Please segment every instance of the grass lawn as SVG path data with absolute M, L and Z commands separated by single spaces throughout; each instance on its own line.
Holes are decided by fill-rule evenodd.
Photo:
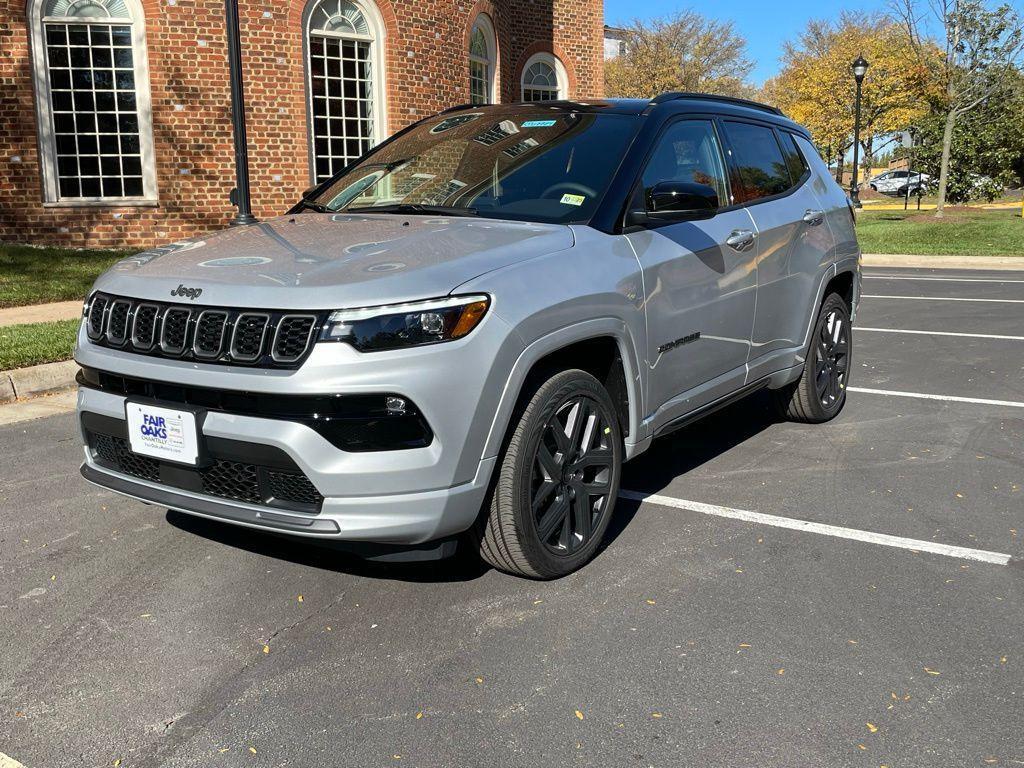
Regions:
M 932 255 L 1024 256 L 1024 223 L 1018 210 L 987 210 L 956 208 L 947 208 L 943 219 L 936 219 L 932 212 L 874 211 L 863 211 L 858 214 L 857 233 L 863 253 Z
M 121 251 L 79 250 L 59 248 L 37 248 L 0 242 L 0 308 L 69 300 L 83 299 L 96 277 L 110 265 L 127 254 Z
M 72 348 L 80 320 L 71 320 L 7 326 L 0 327 L 0 370 L 4 370 L 70 359 Z

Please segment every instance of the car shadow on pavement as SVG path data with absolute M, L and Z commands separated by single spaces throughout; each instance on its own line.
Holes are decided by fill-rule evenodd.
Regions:
M 331 546 L 329 542 L 320 541 L 255 530 L 190 515 L 167 509 L 166 519 L 169 524 L 181 530 L 214 542 L 259 555 L 321 570 L 381 579 L 422 583 L 437 583 L 470 581 L 480 577 L 489 569 L 461 547 L 453 557 L 429 561 L 390 563 L 369 561 L 349 552 Z
M 621 485 L 622 490 L 653 494 L 663 491 L 674 479 L 701 466 L 758 434 L 771 426 L 782 422 L 773 405 L 770 393 L 763 391 L 754 394 L 671 435 L 655 441 L 645 453 L 625 465 Z M 625 530 L 641 506 L 638 502 L 620 498 L 603 545 L 608 546 Z
M 443 583 L 475 580 L 491 569 L 478 561 L 473 553 L 460 546 L 455 556 L 441 560 L 399 563 L 372 562 L 334 547 L 326 542 L 260 531 L 168 510 L 166 514 L 167 522 L 178 529 L 214 542 L 263 556 L 317 569 L 378 579 L 425 583 Z M 780 421 L 767 393 L 761 392 L 748 398 L 654 443 L 648 451 L 624 467 L 621 488 L 635 492 L 658 493 L 678 477 L 702 465 Z M 628 526 L 639 510 L 639 502 L 620 498 L 598 555 L 615 541 Z

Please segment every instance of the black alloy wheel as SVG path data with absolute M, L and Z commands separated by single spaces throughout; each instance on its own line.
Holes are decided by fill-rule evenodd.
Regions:
M 592 558 L 600 546 L 615 507 L 620 482 L 623 446 L 619 417 L 609 393 L 597 379 L 583 370 L 571 369 L 549 374 L 547 378 L 534 383 L 523 395 L 496 472 L 497 476 L 478 524 L 472 531 L 472 539 L 482 559 L 496 568 L 516 575 L 542 579 L 556 578 L 571 573 Z
M 609 505 L 614 454 L 610 442 L 612 415 L 604 412 L 602 404 L 587 396 L 581 395 L 565 401 L 547 422 L 537 444 L 531 481 L 531 508 L 538 537 L 547 550 L 557 555 L 570 555 L 589 542 Z
M 815 391 L 823 407 L 827 409 L 833 408 L 842 397 L 846 388 L 849 371 L 850 334 L 848 316 L 838 308 L 832 308 L 825 316 L 819 327 L 814 359 L 815 371 Z
M 775 399 L 781 415 L 789 420 L 807 423 L 821 423 L 834 418 L 844 407 L 851 371 L 853 341 L 849 307 L 841 296 L 831 292 L 822 303 L 812 334 L 805 364 L 799 379 L 775 391 Z

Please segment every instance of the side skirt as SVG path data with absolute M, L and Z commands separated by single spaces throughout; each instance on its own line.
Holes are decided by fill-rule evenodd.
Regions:
M 691 412 L 682 415 L 663 425 L 654 433 L 653 437 L 658 438 L 685 427 L 767 386 L 771 380 L 770 375 L 748 384 L 737 390 L 705 405 Z

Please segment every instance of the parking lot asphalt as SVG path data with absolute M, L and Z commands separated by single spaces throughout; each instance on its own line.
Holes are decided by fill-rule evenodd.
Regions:
M 27 766 L 539 766 L 906 767 L 1024 765 L 1024 458 L 1024 340 L 894 332 L 912 330 L 1024 337 L 1024 271 L 999 273 L 866 269 L 849 402 L 839 418 L 822 427 L 779 423 L 760 394 L 661 441 L 625 469 L 624 489 L 678 501 L 680 506 L 621 499 L 606 548 L 581 572 L 552 583 L 524 582 L 461 560 L 403 567 L 365 565 L 327 550 L 141 505 L 87 485 L 77 474 L 81 453 L 71 413 L 0 427 L 0 752 Z M 992 562 L 922 551 L 923 541 L 995 555 Z M 735 518 L 748 510 L 765 516 L 758 523 Z M 793 531 L 792 520 L 817 526 Z

